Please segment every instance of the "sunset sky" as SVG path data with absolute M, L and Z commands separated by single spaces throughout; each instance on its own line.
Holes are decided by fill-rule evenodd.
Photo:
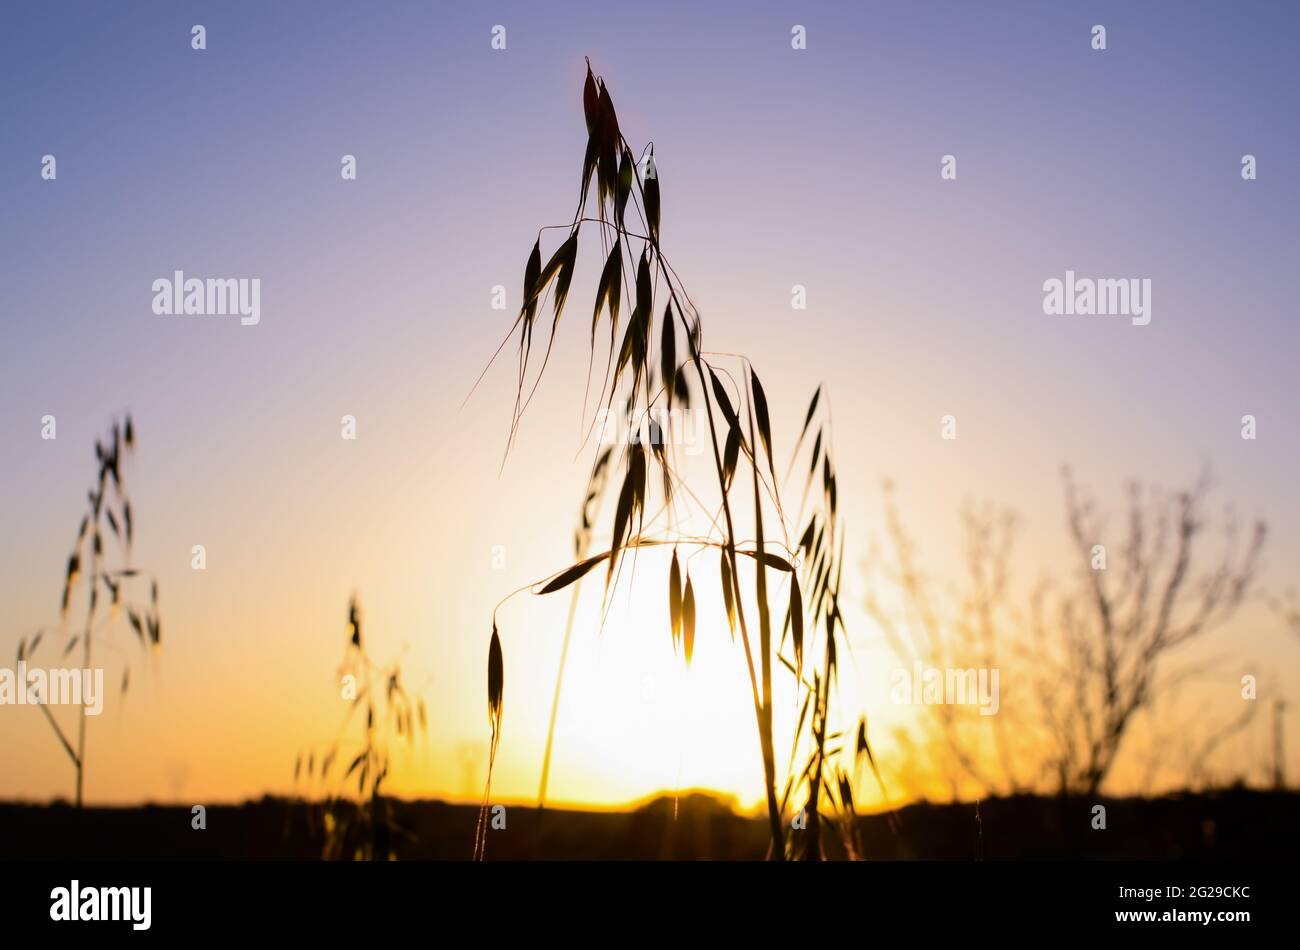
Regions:
M 703 313 L 706 349 L 749 355 L 769 392 L 778 454 L 788 454 L 818 383 L 832 402 L 850 566 L 862 564 L 882 534 L 881 479 L 890 478 L 926 565 L 949 576 L 960 570 L 959 510 L 967 499 L 1013 505 L 1025 521 L 1016 575 L 1065 574 L 1061 464 L 1119 514 L 1125 479 L 1184 487 L 1209 463 L 1217 486 L 1210 505 L 1270 524 L 1259 592 L 1281 597 L 1300 581 L 1295 293 L 1297 238 L 1295 7 L 1105 3 L 1086 13 L 1039 3 L 742 4 L 577 4 L 562 18 L 542 4 L 326 3 L 9 5 L 0 17 L 3 212 L 0 374 L 1 655 L 11 664 L 19 638 L 46 626 L 57 659 L 62 572 L 93 473 L 93 440 L 129 410 L 141 443 L 127 473 L 137 524 L 136 564 L 159 574 L 164 644 L 147 659 L 124 622 L 109 637 L 134 666 L 125 700 L 111 647 L 106 711 L 90 724 L 89 801 L 227 801 L 290 790 L 295 755 L 332 738 L 344 712 L 337 683 L 349 596 L 358 595 L 373 656 L 400 664 L 430 708 L 429 742 L 395 759 L 394 793 L 474 800 L 486 769 L 485 667 L 494 606 L 510 592 L 566 566 L 591 454 L 581 438 L 588 323 L 600 255 L 582 257 L 556 353 L 502 472 L 515 386 L 508 358 L 462 403 L 514 316 L 490 307 L 498 283 L 514 308 L 537 227 L 571 220 L 585 143 L 581 98 L 585 55 L 607 81 L 629 142 L 653 142 L 663 193 L 663 246 Z M 692 671 L 673 661 L 658 561 L 646 558 L 652 596 L 619 596 L 603 632 L 589 591 L 571 656 L 550 784 L 553 799 L 610 807 L 674 788 L 711 787 L 752 806 L 762 781 L 748 683 L 710 587 Z M 566 596 L 511 599 L 498 614 L 505 655 L 505 710 L 493 797 L 514 801 L 535 795 L 566 609 Z M 1207 708 L 1228 710 L 1242 672 L 1259 671 L 1262 698 L 1295 698 L 1300 645 L 1259 597 L 1202 652 L 1228 658 L 1205 686 Z M 35 709 L 0 706 L 0 798 L 72 797 L 73 769 Z M 888 761 L 891 730 L 917 714 L 889 703 L 890 652 L 864 610 L 865 572 L 846 577 L 853 658 L 843 671 L 842 702 L 869 715 Z M 151 283 L 179 269 L 191 276 L 261 278 L 261 318 L 155 316 Z M 1066 274 L 1151 279 L 1153 319 L 1043 315 L 1043 281 Z M 1269 735 L 1257 727 L 1225 754 L 1224 769 L 1257 776 Z M 1300 726 L 1289 720 L 1288 762 L 1300 769 Z M 1091 24 L 1107 25 L 1108 50 L 1090 49 Z M 956 155 L 958 180 L 940 181 L 942 155 Z M 1241 180 L 1245 153 L 1258 156 L 1259 180 Z M 207 26 L 207 50 L 190 49 L 192 24 Z M 791 50 L 793 24 L 807 26 L 808 49 Z M 339 178 L 344 154 L 357 156 L 357 180 Z M 1257 417 L 1258 439 L 1240 438 L 1242 415 Z M 507 50 L 489 48 L 494 24 L 507 27 Z M 357 417 L 356 441 L 340 438 L 341 416 Z M 40 179 L 44 154 L 57 157 L 57 180 Z M 940 439 L 940 417 L 952 414 L 959 438 Z M 794 284 L 807 287 L 807 310 L 790 308 Z M 57 440 L 41 440 L 44 415 L 57 417 Z M 206 546 L 207 570 L 190 569 L 195 544 Z

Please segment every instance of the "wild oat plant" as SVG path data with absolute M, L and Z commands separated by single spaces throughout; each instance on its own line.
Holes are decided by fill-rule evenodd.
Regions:
M 67 562 L 60 612 L 60 634 L 67 638 L 61 654 L 61 663 L 80 645 L 81 669 L 91 670 L 97 637 L 101 647 L 124 658 L 120 695 L 125 696 L 129 687 L 131 666 L 126 651 L 111 638 L 124 608 L 140 648 L 159 650 L 161 635 L 157 579 L 134 568 L 132 559 L 135 519 L 125 480 L 125 462 L 134 453 L 136 438 L 132 419 L 128 414 L 122 423 L 114 422 L 106 439 L 95 441 L 97 475 L 87 497 L 87 509 L 79 524 L 76 541 Z M 86 763 L 86 709 L 84 692 L 78 714 L 75 746 L 44 702 L 38 705 L 76 770 L 75 802 L 78 808 L 82 806 Z M 19 639 L 18 662 L 33 660 L 44 639 L 45 630 L 39 630 L 29 639 Z M 70 634 L 69 618 L 77 597 L 85 600 L 84 622 L 78 624 L 79 632 Z M 132 597 L 148 582 L 148 602 Z
M 489 652 L 488 707 L 491 736 L 489 769 L 475 840 L 475 858 L 485 857 L 485 825 L 493 765 L 501 735 L 504 665 L 497 614 L 506 600 L 527 590 L 542 596 L 563 590 L 598 568 L 603 572 L 602 614 L 619 583 L 628 557 L 644 547 L 672 552 L 667 577 L 651 578 L 642 570 L 629 583 L 663 584 L 667 591 L 671 643 L 688 668 L 693 656 L 698 599 L 712 589 L 723 605 L 733 640 L 739 640 L 752 694 L 773 858 L 824 856 L 821 808 L 840 818 L 847 853 L 855 856 L 852 789 L 862 761 L 870 759 L 864 720 L 852 751 L 832 724 L 831 708 L 840 651 L 847 643 L 839 596 L 844 550 L 829 404 L 819 388 L 809 404 L 788 464 L 777 465 L 766 392 L 748 358 L 704 350 L 701 316 L 662 247 L 660 180 L 651 143 L 638 156 L 621 133 L 609 90 L 588 65 L 582 98 L 588 138 L 581 171 L 579 200 L 570 223 L 541 229 L 526 263 L 521 310 L 496 355 L 512 338 L 517 340 L 517 387 L 507 452 L 546 366 L 570 291 L 582 233 L 599 246 L 603 261 L 591 317 L 591 361 L 609 340 L 596 415 L 620 406 L 633 434 L 624 443 L 598 448 L 575 541 L 575 564 L 503 599 L 494 611 Z M 709 487 L 686 483 L 663 425 L 694 405 L 703 405 L 713 472 Z M 795 680 L 797 717 L 787 776 L 782 784 L 774 741 L 773 681 L 778 667 Z M 607 548 L 589 554 L 600 496 L 618 483 Z M 552 315 L 544 354 L 537 360 L 538 321 L 550 302 Z M 542 233 L 556 229 L 568 232 L 543 265 Z M 796 513 L 783 493 L 797 465 L 802 487 Z M 690 533 L 685 525 L 708 524 L 705 533 Z M 839 763 L 842 756 L 854 758 L 847 771 Z M 543 772 L 549 767 L 550 737 Z
M 327 743 L 301 751 L 294 764 L 294 783 L 305 783 L 323 794 L 318 804 L 307 809 L 308 820 L 324 833 L 323 859 L 390 860 L 395 857 L 394 838 L 405 833 L 393 820 L 390 803 L 380 789 L 390 770 L 392 745 L 404 742 L 413 747 L 417 734 L 427 739 L 427 712 L 424 700 L 403 687 L 400 663 L 382 667 L 373 661 L 363 646 L 361 612 L 355 597 L 349 602 L 346 647 L 338 675 L 347 708 L 336 736 Z M 364 707 L 365 719 L 358 738 L 352 739 L 354 718 Z M 347 759 L 347 767 L 337 774 L 334 765 Z M 349 797 L 354 781 L 356 799 Z

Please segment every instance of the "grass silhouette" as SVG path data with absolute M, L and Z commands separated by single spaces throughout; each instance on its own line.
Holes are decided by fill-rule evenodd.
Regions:
M 294 784 L 314 782 L 325 794 L 319 802 L 307 808 L 307 824 L 321 836 L 323 859 L 389 860 L 394 856 L 395 838 L 404 833 L 393 819 L 391 802 L 382 794 L 382 785 L 390 773 L 392 745 L 404 742 L 411 747 L 418 735 L 427 739 L 428 716 L 424 699 L 405 688 L 400 664 L 380 665 L 371 658 L 362 636 L 362 612 L 355 596 L 349 601 L 345 653 L 338 674 L 347 708 L 336 736 L 327 744 L 302 750 L 294 762 Z M 357 742 L 348 739 L 351 722 L 364 709 L 365 717 Z M 355 801 L 347 796 L 353 779 L 356 783 Z M 335 768 L 346 760 L 349 764 L 339 773 Z
M 521 308 L 494 361 L 512 337 L 518 342 L 516 396 L 506 454 L 546 368 L 570 291 L 583 229 L 595 230 L 604 260 L 591 317 L 591 363 L 595 363 L 602 320 L 608 314 L 609 346 L 597 413 L 622 406 L 633 434 L 624 445 L 599 449 L 575 546 L 575 563 L 525 589 L 542 596 L 564 590 L 599 568 L 603 576 L 603 614 L 629 554 L 654 545 L 672 549 L 668 596 L 671 640 L 688 668 L 694 648 L 697 597 L 716 589 L 732 632 L 742 645 L 758 732 L 772 857 L 821 857 L 820 808 L 824 797 L 838 813 L 852 814 L 851 780 L 837 762 L 842 737 L 829 727 L 832 692 L 845 627 L 839 599 L 844 550 L 829 404 L 819 388 L 808 405 L 784 480 L 801 461 L 804 483 L 796 523 L 807 523 L 794 545 L 776 462 L 767 393 L 748 358 L 704 351 L 701 316 L 661 246 L 661 191 L 652 143 L 636 159 L 619 126 L 610 91 L 588 66 L 582 99 L 588 136 L 579 199 L 570 224 L 540 229 L 525 266 Z M 681 474 L 672 445 L 655 420 L 702 403 L 713 464 L 717 506 L 707 504 Z M 800 701 L 789 778 L 780 794 L 773 726 L 773 681 L 778 666 L 793 676 Z M 490 797 L 491 774 L 502 726 L 503 658 L 500 627 L 494 610 L 489 658 L 490 762 L 474 852 L 484 857 L 483 817 Z M 618 483 L 608 549 L 586 554 L 592 531 L 592 501 Z M 705 535 L 686 533 L 678 516 L 682 506 L 698 512 L 711 527 Z M 717 553 L 717 585 L 704 579 L 693 558 L 679 553 Z M 542 356 L 533 349 L 539 316 L 549 300 L 553 313 Z M 542 266 L 542 232 L 563 229 L 567 235 Z M 540 793 L 543 800 L 559 689 L 558 683 Z M 805 800 L 787 835 L 785 813 L 800 794 Z M 802 748 L 804 766 L 792 768 Z
M 87 496 L 87 508 L 79 524 L 76 540 L 67 562 L 60 609 L 60 629 L 65 635 L 74 598 L 84 588 L 86 611 L 81 632 L 66 639 L 61 656 L 65 659 L 77 646 L 81 646 L 81 670 L 91 670 L 94 638 L 110 633 L 124 610 L 141 647 L 158 649 L 162 640 L 157 579 L 134 568 L 131 556 L 135 529 L 135 516 L 127 490 L 125 475 L 126 460 L 135 452 L 136 436 L 133 420 L 128 414 L 123 421 L 113 423 L 106 439 L 95 441 L 96 476 Z M 38 706 L 76 770 L 75 804 L 82 807 L 87 755 L 85 690 L 78 714 L 75 747 L 43 701 Z M 31 661 L 44 639 L 44 629 L 19 641 L 17 661 Z M 147 603 L 130 599 L 146 580 L 149 584 Z M 130 667 L 125 666 L 119 692 L 124 696 L 129 689 Z M 101 592 L 108 600 L 109 611 L 102 610 Z

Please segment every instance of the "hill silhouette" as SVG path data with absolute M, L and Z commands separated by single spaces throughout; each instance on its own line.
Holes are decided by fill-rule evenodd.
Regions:
M 994 860 L 1056 859 L 1213 860 L 1282 860 L 1296 854 L 1300 841 L 1300 794 L 1237 788 L 1208 793 L 1186 793 L 1151 799 L 1091 799 L 1024 796 L 987 800 L 975 803 L 915 803 L 892 813 L 860 816 L 859 830 L 867 859 Z M 286 799 L 267 797 L 243 804 L 207 806 L 206 830 L 192 829 L 190 806 L 162 805 L 76 809 L 69 804 L 0 804 L 0 860 L 172 860 L 319 859 L 324 845 L 322 809 Z M 604 812 L 511 806 L 505 810 L 506 827 L 488 833 L 487 860 L 701 860 L 750 860 L 764 857 L 768 841 L 767 817 L 738 814 L 727 801 L 705 793 L 690 793 L 676 800 L 666 795 L 625 811 Z M 393 849 L 400 860 L 467 860 L 472 852 L 477 805 L 389 799 L 395 826 Z M 1092 809 L 1099 803 L 1106 806 L 1106 829 L 1092 829 Z M 827 834 L 827 857 L 840 857 L 833 835 Z

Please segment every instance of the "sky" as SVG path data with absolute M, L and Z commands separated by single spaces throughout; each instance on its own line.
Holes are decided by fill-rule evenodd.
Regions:
M 135 563 L 159 576 L 163 648 L 144 656 L 122 622 L 107 637 L 109 663 L 132 660 L 131 688 L 90 725 L 89 801 L 228 801 L 291 790 L 294 758 L 332 738 L 343 716 L 337 681 L 349 596 L 360 598 L 370 651 L 423 691 L 430 713 L 429 741 L 395 761 L 394 792 L 474 800 L 485 777 L 484 670 L 494 607 L 509 593 L 566 565 L 590 457 L 580 439 L 588 307 L 599 267 L 584 258 L 548 374 L 502 469 L 514 392 L 508 359 L 466 397 L 514 316 L 490 306 L 498 284 L 516 307 L 524 262 L 539 227 L 569 222 L 586 138 L 580 105 L 585 55 L 607 82 L 629 142 L 653 142 L 663 195 L 663 244 L 704 315 L 707 348 L 750 356 L 770 393 L 778 452 L 790 450 L 810 394 L 822 383 L 833 408 L 850 565 L 863 561 L 882 535 L 881 479 L 890 478 L 926 562 L 949 574 L 960 567 L 959 509 L 970 499 L 1014 506 L 1026 524 L 1018 565 L 1026 578 L 1059 563 L 1064 537 L 1060 465 L 1114 507 L 1128 478 L 1177 488 L 1211 465 L 1215 501 L 1271 528 L 1260 591 L 1285 596 L 1300 553 L 1293 274 L 1297 248 L 1295 7 L 1287 4 L 787 3 L 196 4 L 6 3 L 0 28 L 0 260 L 0 420 L 2 657 L 41 627 L 59 644 L 62 573 L 91 479 L 94 440 L 130 411 L 140 443 L 126 475 L 136 513 Z M 556 800 L 608 807 L 674 788 L 711 787 L 752 805 L 760 773 L 747 685 L 716 604 L 704 604 L 697 660 L 689 676 L 674 665 L 662 609 L 627 596 L 602 631 L 584 620 L 574 639 L 550 785 Z M 535 793 L 567 601 L 524 597 L 500 608 L 507 692 L 494 795 L 520 801 Z M 34 709 L 0 706 L 0 798 L 70 797 L 73 770 Z M 1230 694 L 1243 668 L 1283 698 L 1300 671 L 1300 644 L 1258 598 L 1210 646 L 1233 657 L 1212 688 Z M 261 279 L 261 321 L 154 314 L 152 283 L 174 273 Z M 1075 274 L 1152 280 L 1152 320 L 1043 313 L 1043 282 Z M 856 653 L 844 700 L 885 727 L 908 722 L 882 687 L 892 659 L 859 604 L 849 618 Z M 1268 734 L 1254 732 L 1229 753 L 1228 769 L 1251 770 Z M 1300 768 L 1300 728 L 1291 728 L 1287 759 Z M 1106 25 L 1107 49 L 1090 48 L 1092 25 Z M 1257 156 L 1258 179 L 1242 180 L 1244 154 Z M 356 180 L 340 177 L 341 156 L 356 156 Z M 206 26 L 206 50 L 191 49 L 192 25 Z M 1240 438 L 1244 414 L 1257 418 L 1257 439 Z M 942 156 L 956 157 L 957 179 L 940 178 Z M 806 27 L 807 49 L 791 49 L 793 25 Z M 940 438 L 943 416 L 956 417 L 957 439 Z M 792 286 L 806 287 L 807 309 L 791 308 Z M 57 178 L 42 179 L 42 156 L 56 156 Z M 343 416 L 356 417 L 357 438 L 340 438 Z M 41 438 L 45 415 L 57 418 L 57 439 Z M 206 549 L 206 569 L 191 569 L 193 545 Z M 506 27 L 506 49 L 491 48 L 493 26 Z

